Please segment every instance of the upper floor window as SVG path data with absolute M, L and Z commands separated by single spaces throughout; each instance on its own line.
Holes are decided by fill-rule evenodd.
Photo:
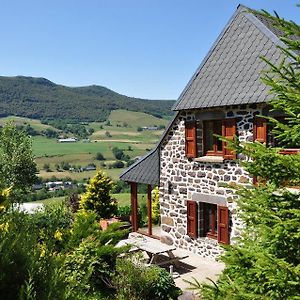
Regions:
M 211 120 L 203 121 L 203 135 L 201 139 L 203 143 L 203 156 L 219 156 L 225 159 L 235 159 L 235 152 L 227 147 L 227 142 L 221 141 L 216 135 L 225 137 L 229 140 L 233 140 L 236 133 L 236 122 L 234 118 L 219 120 Z M 187 121 L 185 124 L 185 150 L 187 158 L 194 158 L 198 156 L 197 141 L 197 121 Z
M 203 131 L 204 151 L 206 155 L 217 155 L 222 156 L 223 154 L 222 141 L 214 135 L 222 135 L 222 123 L 221 119 L 216 121 L 204 121 L 203 124 Z
M 272 130 L 273 128 L 272 124 L 268 123 L 267 119 L 260 117 L 256 117 L 254 118 L 253 131 L 253 140 L 256 141 L 260 142 L 272 147 L 282 147 L 290 150 L 284 150 L 283 149 L 282 154 L 294 154 L 298 152 L 298 151 L 295 147 L 291 147 L 287 144 L 285 145 L 279 142 L 278 138 L 277 140 Z M 276 117 L 276 119 L 283 123 L 283 124 L 287 122 L 284 117 Z M 295 148 L 293 149 L 295 150 L 289 149 L 290 148 Z M 300 144 L 299 147 L 296 148 L 300 148 Z

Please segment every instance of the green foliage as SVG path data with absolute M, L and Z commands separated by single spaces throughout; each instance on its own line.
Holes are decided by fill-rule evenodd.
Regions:
M 80 201 L 80 206 L 83 210 L 88 211 L 95 211 L 99 218 L 108 218 L 115 214 L 117 209 L 117 204 L 115 200 L 111 197 L 110 193 L 113 186 L 113 183 L 111 179 L 105 175 L 102 171 L 98 171 L 94 178 L 92 178 L 86 192 L 83 196 Z
M 119 160 L 111 164 L 111 167 L 114 168 L 124 168 L 125 164 L 121 161 Z
M 272 148 L 260 143 L 257 142 L 253 143 L 244 143 L 240 145 L 239 144 L 235 145 L 235 149 L 240 153 L 252 158 L 256 162 L 248 161 L 242 162 L 243 166 L 253 175 L 259 179 L 263 181 L 271 182 L 279 186 L 289 186 L 293 185 L 295 186 L 300 184 L 299 178 L 300 162 L 300 155 L 282 155 L 279 148 Z
M 4 188 L 13 187 L 14 192 L 18 190 L 23 191 L 28 190 L 36 180 L 37 178 L 35 174 L 37 170 L 33 157 L 31 139 L 25 132 L 17 130 L 16 126 L 12 124 L 7 124 L 0 130 L 0 187 Z
M 0 250 L 1 254 L 0 259 L 0 299 L 65 299 L 65 294 L 67 286 L 64 282 L 64 278 L 61 271 L 62 261 L 59 256 L 53 255 L 56 245 L 54 235 L 49 235 L 45 238 L 43 230 L 36 226 L 36 222 L 32 216 L 15 212 L 0 216 L 0 224 L 6 224 L 6 228 L 0 231 Z
M 283 145 L 287 145 L 287 147 L 299 147 L 300 143 L 300 137 L 299 133 L 300 129 L 300 116 L 299 112 L 300 102 L 300 75 L 299 70 L 300 58 L 299 53 L 300 45 L 299 38 L 293 38 L 300 36 L 300 27 L 296 23 L 287 21 L 277 16 L 273 16 L 265 12 L 265 14 L 283 34 L 281 39 L 287 47 L 278 47 L 282 50 L 283 57 L 282 61 L 277 65 L 275 65 L 263 57 L 262 58 L 270 67 L 270 70 L 266 71 L 262 79 L 265 83 L 267 85 L 271 87 L 271 91 L 274 97 L 270 102 L 274 110 L 285 112 L 288 123 L 285 124 L 272 118 L 269 119 L 275 126 L 274 131 L 276 137 Z
M 127 205 L 123 206 L 118 206 L 118 209 L 116 215 L 118 217 L 122 220 L 127 220 L 127 222 L 130 218 L 131 212 L 131 207 L 130 205 Z
M 129 156 L 125 154 L 123 150 L 118 148 L 119 147 L 114 147 L 113 146 L 112 151 L 114 155 L 117 160 L 123 160 L 127 161 L 131 159 L 130 158 Z
M 159 191 L 158 187 L 155 187 L 152 192 L 152 220 L 154 224 L 158 224 L 160 220 L 160 212 L 159 195 Z
M 176 287 L 173 279 L 167 271 L 161 268 L 155 266 L 147 267 L 137 266 L 127 259 L 123 259 L 117 261 L 117 274 L 114 278 L 113 283 L 116 290 L 116 299 L 121 300 L 129 299 L 136 300 L 164 300 L 177 299 L 181 293 L 180 289 Z
M 96 154 L 96 158 L 95 156 L 96 160 L 102 161 L 106 159 L 105 158 L 104 156 L 101 152 L 97 152 Z
M 155 115 L 171 115 L 171 107 L 175 101 L 155 100 L 146 100 L 127 97 L 101 86 L 92 86 L 73 88 L 57 85 L 46 79 L 42 78 L 23 77 L 19 76 L 17 77 L 0 77 L 0 96 L 2 100 L 0 106 L 2 116 L 15 115 L 37 119 L 52 120 L 83 121 L 102 121 L 106 120 L 112 110 L 119 109 L 126 109 L 134 111 L 141 111 Z
M 299 193 L 287 188 L 300 185 L 300 154 L 294 155 L 283 155 L 279 153 L 279 149 L 272 149 L 258 143 L 244 143 L 240 145 L 237 141 L 233 143 L 229 143 L 237 152 L 249 158 L 243 165 L 249 173 L 258 177 L 260 183 L 251 189 L 237 186 L 235 191 L 239 197 L 237 201 L 239 215 L 246 226 L 242 230 L 242 236 L 235 240 L 235 244 L 225 247 L 225 255 L 221 258 L 225 263 L 225 269 L 216 284 L 210 285 L 194 283 L 194 288 L 199 289 L 204 299 L 299 299 L 300 281 L 300 251 L 299 247 L 300 241 L 299 229 L 300 225 L 300 210 Z M 275 136 L 286 145 L 300 147 L 300 119 L 299 115 L 300 107 L 300 75 L 299 71 L 300 57 L 300 40 L 290 39 L 290 36 L 300 36 L 300 27 L 294 23 L 285 21 L 279 18 L 264 14 L 284 32 L 283 40 L 287 48 L 280 48 L 285 58 L 277 67 L 269 63 L 271 69 L 264 74 L 264 82 L 271 87 L 271 91 L 274 97 L 271 103 L 274 109 L 284 111 L 288 117 L 286 125 L 271 119 L 275 124 Z
M 94 212 L 88 213 L 81 211 L 76 214 L 73 222 L 73 217 L 68 207 L 62 205 L 46 208 L 45 210 L 32 215 L 11 211 L 0 215 L 0 299 L 22 299 L 103 299 L 102 295 L 109 291 L 110 297 L 114 291 L 110 289 L 110 281 L 115 272 L 117 256 L 127 249 L 114 247 L 118 241 L 128 235 L 128 231 L 119 229 L 123 224 L 114 224 L 105 231 L 101 230 L 97 220 L 97 216 Z

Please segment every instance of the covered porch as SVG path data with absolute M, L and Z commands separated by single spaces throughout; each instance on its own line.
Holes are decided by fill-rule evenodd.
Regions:
M 160 239 L 160 226 L 156 224 L 156 225 L 153 224 L 152 211 L 152 191 L 154 187 L 159 185 L 159 157 L 158 148 L 155 148 L 142 158 L 127 169 L 120 175 L 120 179 L 127 182 L 130 186 L 131 196 L 131 219 L 132 231 L 148 236 L 153 238 Z M 147 184 L 147 197 L 146 201 L 147 209 L 147 222 L 146 226 L 141 226 L 141 223 L 139 219 L 139 209 L 138 188 L 139 184 Z

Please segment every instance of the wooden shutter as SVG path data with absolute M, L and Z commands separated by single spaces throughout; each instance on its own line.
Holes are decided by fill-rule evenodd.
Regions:
M 230 140 L 233 140 L 236 133 L 236 120 L 233 118 L 229 119 L 224 119 L 222 125 L 222 136 L 225 137 Z M 223 155 L 224 159 L 235 159 L 236 157 L 236 153 L 232 150 L 227 148 L 226 145 L 228 143 L 224 142 L 222 144 L 223 151 Z
M 229 212 L 227 207 L 222 206 L 218 206 L 218 242 L 221 243 L 225 244 L 229 244 Z
M 194 201 L 187 201 L 187 233 L 190 237 L 195 238 L 197 238 L 197 228 L 198 222 L 197 217 L 198 213 L 197 208 L 197 203 Z
M 254 119 L 253 130 L 253 140 L 256 141 L 263 143 L 267 143 L 267 120 L 264 118 L 259 117 L 255 117 Z
M 187 121 L 185 124 L 185 148 L 186 156 L 189 158 L 195 158 L 197 155 L 197 141 L 196 136 L 197 138 L 197 132 L 196 121 Z

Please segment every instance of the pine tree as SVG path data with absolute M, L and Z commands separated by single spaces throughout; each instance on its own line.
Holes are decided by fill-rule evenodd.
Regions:
M 300 154 L 292 155 L 282 155 L 279 148 L 272 149 L 265 145 L 257 143 L 245 143 L 241 144 L 237 142 L 230 145 L 238 152 L 246 155 L 252 159 L 243 165 L 252 175 L 259 176 L 260 182 L 251 189 L 247 188 L 237 187 L 236 192 L 239 196 L 238 204 L 239 214 L 245 225 L 240 238 L 232 245 L 226 247 L 225 254 L 222 259 L 225 263 L 225 268 L 217 282 L 212 285 L 202 285 L 196 281 L 194 285 L 200 292 L 204 299 L 299 299 L 300 283 L 300 193 L 295 189 L 287 188 L 300 185 Z M 295 23 L 286 21 L 277 16 L 272 16 L 264 11 L 260 13 L 269 18 L 271 22 L 283 32 L 282 40 L 286 46 L 280 48 L 284 57 L 283 61 L 277 66 L 272 64 L 263 58 L 271 68 L 263 76 L 263 81 L 271 87 L 271 92 L 274 97 L 270 104 L 276 109 L 282 111 L 286 114 L 287 125 L 270 117 L 270 122 L 274 124 L 274 132 L 281 144 L 300 148 L 300 138 L 300 39 L 300 27 Z
M 112 198 L 110 193 L 113 186 L 113 183 L 111 179 L 105 175 L 102 171 L 98 171 L 96 175 L 91 180 L 86 192 L 80 201 L 80 208 L 87 211 L 95 211 L 100 218 L 109 218 L 115 214 L 117 210 L 117 204 L 116 200 Z

